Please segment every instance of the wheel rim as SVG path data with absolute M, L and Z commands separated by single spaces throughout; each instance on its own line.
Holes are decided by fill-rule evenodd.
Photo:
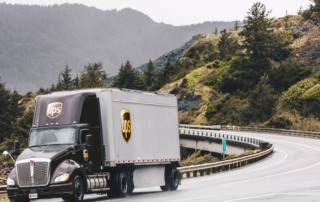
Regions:
M 75 183 L 75 192 L 76 198 L 81 199 L 82 199 L 83 193 L 83 185 L 82 183 L 78 178 Z
M 121 189 L 123 193 L 126 193 L 128 188 L 128 186 L 127 181 L 125 177 L 122 177 L 121 182 Z

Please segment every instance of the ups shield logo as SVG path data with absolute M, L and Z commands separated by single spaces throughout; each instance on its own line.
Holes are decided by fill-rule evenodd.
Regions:
M 52 119 L 57 117 L 61 114 L 62 110 L 62 103 L 58 102 L 56 102 L 48 104 L 47 108 L 47 112 L 46 113 L 47 117 L 52 118 Z
M 126 143 L 129 143 L 131 136 L 131 126 L 130 111 L 126 109 L 123 109 L 121 112 L 121 129 L 122 135 Z

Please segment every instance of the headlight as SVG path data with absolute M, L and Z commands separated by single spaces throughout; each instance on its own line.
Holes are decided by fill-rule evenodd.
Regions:
M 67 173 L 65 173 L 55 178 L 54 182 L 60 182 L 67 181 L 69 179 L 70 175 Z
M 8 177 L 7 180 L 7 185 L 10 186 L 14 186 L 15 184 L 14 180 Z

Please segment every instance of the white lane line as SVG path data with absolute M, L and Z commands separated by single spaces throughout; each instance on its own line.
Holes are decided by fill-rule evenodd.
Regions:
M 241 183 L 246 182 L 261 180 L 265 179 L 279 176 L 286 175 L 298 172 L 320 165 L 320 162 L 313 164 L 305 167 L 289 171 L 285 172 L 278 173 L 274 174 L 261 177 L 258 177 L 246 180 L 239 181 L 230 183 L 222 184 L 220 185 L 228 185 Z
M 261 198 L 266 197 L 280 195 L 294 195 L 311 196 L 320 196 L 320 192 L 319 194 L 307 193 L 273 193 L 269 194 L 255 196 L 247 197 L 235 199 L 227 200 L 219 201 L 222 202 L 228 202 L 241 201 L 251 199 Z
M 211 195 L 209 196 L 205 196 L 193 198 L 188 198 L 175 200 L 167 201 L 168 202 L 174 202 L 187 201 L 191 201 L 203 199 L 208 198 L 212 198 L 218 196 L 216 195 Z

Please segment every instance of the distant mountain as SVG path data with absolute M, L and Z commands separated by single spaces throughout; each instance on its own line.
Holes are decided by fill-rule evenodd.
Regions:
M 135 66 L 139 66 L 150 59 L 154 59 L 190 40 L 195 35 L 201 33 L 211 33 L 216 27 L 219 31 L 223 29 L 233 27 L 234 22 L 206 22 L 201 24 L 179 27 L 155 22 L 146 15 L 137 11 L 130 9 L 104 11 L 91 7 L 75 4 L 66 4 L 59 6 L 35 6 L 0 4 L 0 75 L 6 86 L 12 89 L 16 88 L 21 94 L 30 91 L 35 91 L 41 87 L 50 87 L 52 83 L 56 83 L 58 75 L 64 68 L 67 63 L 72 70 L 73 77 L 80 72 L 84 65 L 95 62 L 102 62 L 105 70 L 109 76 L 117 74 L 120 65 L 128 60 Z

